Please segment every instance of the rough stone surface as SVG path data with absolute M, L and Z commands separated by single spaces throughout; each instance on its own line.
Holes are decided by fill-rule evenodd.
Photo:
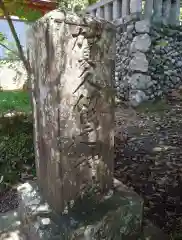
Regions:
M 51 239 L 52 236 L 56 236 L 59 232 L 56 232 L 57 228 L 57 226 L 51 219 L 52 211 L 48 204 L 43 200 L 38 187 L 36 183 L 32 182 L 28 183 L 26 183 L 19 186 L 17 190 L 18 190 L 19 198 L 19 211 L 18 209 L 19 218 L 21 222 L 22 226 L 22 230 L 28 238 L 28 239 L 32 240 L 36 240 L 40 239 L 45 240 Z
M 130 90 L 129 96 L 129 100 L 131 104 L 131 106 L 136 107 L 142 103 L 143 102 L 149 99 L 147 97 L 146 95 L 143 91 L 139 90 Z
M 11 231 L 3 232 L 0 236 L 0 240 L 27 240 L 25 236 L 23 235 L 22 235 L 21 231 L 17 230 L 13 231 Z
M 131 84 L 131 89 L 135 89 L 142 90 L 148 89 L 153 84 L 151 78 L 151 76 L 145 75 L 140 73 L 136 73 L 132 75 L 129 81 L 130 86 Z
M 17 228 L 20 224 L 19 217 L 18 219 L 18 214 L 16 210 L 11 210 L 13 211 L 9 211 L 8 213 L 1 213 L 0 216 L 0 232 L 6 231 L 11 225 L 11 229 L 9 230 L 13 230 Z
M 5 213 L 1 213 L 0 216 L 0 240 L 26 240 L 26 236 L 22 233 L 21 228 L 21 223 L 18 214 L 17 210 L 13 210 Z
M 85 240 L 90 239 L 94 239 L 98 240 L 103 239 L 107 236 L 107 239 L 111 239 L 115 240 L 124 238 L 128 236 L 134 239 L 137 239 L 141 232 L 141 228 L 143 209 L 143 202 L 141 198 L 133 192 L 128 191 L 119 181 L 115 180 L 114 183 L 114 189 L 109 192 L 105 195 L 101 195 L 97 192 L 92 198 L 89 194 L 83 197 L 83 199 L 79 199 L 71 206 L 68 209 L 64 214 L 57 216 L 43 200 L 42 196 L 36 183 L 26 183 L 21 185 L 18 189 L 20 201 L 19 211 L 22 224 L 22 228 L 30 240 L 41 240 L 39 239 L 48 240 L 57 239 L 61 240 L 72 239 L 78 240 L 81 239 Z
M 150 25 L 151 25 L 149 20 L 140 20 L 142 21 L 137 21 L 135 24 L 135 29 L 137 33 L 149 33 L 150 31 Z
M 131 58 L 130 64 L 129 66 L 131 71 L 135 71 L 146 72 L 148 71 L 148 62 L 144 53 L 140 52 L 137 52 L 132 55 L 132 60 Z
M 153 23 L 163 23 L 172 25 L 176 26 L 179 25 L 180 15 L 180 0 L 170 1 L 172 0 L 144 0 L 146 1 L 138 0 L 123 0 L 120 4 L 120 1 L 116 0 L 112 0 L 114 1 L 98 1 L 87 8 L 86 11 L 87 12 L 94 16 L 104 18 L 108 20 L 116 22 L 118 18 L 127 19 L 137 19 L 138 17 L 139 16 L 144 15 L 144 19 L 148 19 Z M 105 15 L 101 9 L 104 8 L 105 12 Z M 112 3 L 114 4 L 109 4 Z
M 170 89 L 178 88 L 182 83 L 182 26 L 174 27 L 161 25 L 160 27 L 154 24 L 150 25 L 148 20 L 141 20 L 139 21 L 133 20 L 117 29 L 116 42 L 116 56 L 115 79 L 115 85 L 118 98 L 131 101 L 131 105 L 137 105 L 145 100 L 153 100 L 166 94 L 167 94 Z M 131 89 L 131 93 L 129 93 Z
M 145 34 L 139 35 L 135 37 L 134 38 L 131 44 L 130 51 L 133 52 L 139 51 L 144 52 L 144 53 L 148 51 L 151 45 L 151 41 L 150 37 L 147 33 Z
M 32 99 L 34 107 L 34 125 L 37 171 L 38 179 L 49 204 L 59 212 L 63 211 L 67 203 L 96 183 L 103 191 L 109 189 L 112 185 L 114 150 L 114 111 L 113 104 L 114 98 L 112 77 L 114 72 L 115 44 L 115 28 L 111 23 L 88 16 L 80 17 L 72 13 L 64 13 L 59 10 L 55 10 L 45 15 L 33 25 L 29 33 L 28 41 L 29 57 L 32 70 Z

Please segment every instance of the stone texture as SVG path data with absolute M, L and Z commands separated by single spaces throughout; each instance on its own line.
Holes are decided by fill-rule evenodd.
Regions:
M 37 187 L 36 183 L 31 182 L 23 184 L 18 188 L 18 190 L 20 201 L 19 211 L 22 224 L 22 228 L 28 237 L 29 240 L 41 240 L 39 239 L 48 240 L 57 239 L 61 240 L 72 239 L 78 240 L 81 239 L 85 240 L 92 239 L 100 240 L 105 238 L 114 240 L 127 238 L 136 239 L 139 235 L 140 237 L 143 212 L 143 200 L 136 194 L 130 191 L 118 181 L 114 179 L 114 188 L 108 194 L 104 195 L 97 194 L 93 195 L 86 195 L 81 199 L 79 199 L 65 211 L 63 215 L 56 215 L 43 199 L 38 187 Z
M 21 221 L 22 226 L 22 230 L 27 237 L 28 235 L 28 239 L 33 240 L 40 240 L 38 239 L 47 240 L 52 239 L 52 236 L 56 236 L 58 233 L 59 235 L 58 226 L 52 221 L 51 216 L 53 215 L 53 211 L 52 210 L 49 206 L 43 199 L 39 191 L 39 189 L 36 183 L 34 182 L 27 182 L 27 183 L 20 185 L 17 190 L 18 190 L 19 198 L 19 209 L 18 211 L 19 217 Z
M 114 0 L 113 3 L 113 20 L 120 18 L 120 10 L 121 12 L 120 5 L 120 1 L 118 0 Z
M 0 213 L 0 233 L 7 230 L 7 229 L 12 230 L 10 231 L 17 229 L 15 228 L 19 227 L 20 223 L 18 216 L 18 214 L 16 210 L 12 210 L 7 213 Z
M 114 69 L 115 47 L 115 27 L 110 23 L 100 19 L 96 19 L 88 15 L 80 17 L 72 13 L 64 13 L 59 10 L 55 10 L 45 15 L 33 25 L 29 32 L 28 39 L 28 47 L 30 63 L 32 68 L 32 97 L 33 107 L 36 156 L 37 176 L 44 195 L 48 202 L 58 212 L 62 212 L 68 202 L 84 192 L 90 187 L 96 184 L 103 191 L 109 189 L 112 185 L 114 150 L 114 118 L 113 103 L 114 99 L 112 78 Z
M 154 0 L 146 0 L 145 2 L 145 6 L 144 13 L 145 19 L 147 19 L 151 20 L 153 14 L 153 10 Z
M 150 21 L 148 20 L 140 20 L 142 21 L 137 21 L 135 24 L 135 29 L 137 33 L 149 33 L 150 31 Z
M 122 8 L 121 6 L 122 12 L 122 17 L 127 17 L 125 16 L 129 15 L 129 8 L 130 10 L 129 1 L 127 0 L 123 0 L 122 3 Z
M 0 240 L 26 240 L 26 236 L 22 233 L 21 228 L 21 223 L 18 214 L 17 209 L 15 210 L 9 211 L 4 213 L 0 213 Z
M 116 53 L 115 84 L 117 92 L 117 97 L 123 100 L 130 101 L 132 105 L 138 105 L 138 103 L 147 100 L 153 100 L 168 93 L 170 89 L 178 88 L 182 82 L 182 43 L 181 45 L 182 37 L 182 27 L 166 26 L 161 26 L 152 24 L 148 25 L 148 20 L 132 20 L 124 27 L 118 28 L 116 43 Z M 150 39 L 147 46 L 145 46 L 137 40 L 139 46 L 136 47 L 136 39 L 139 39 L 144 36 Z M 149 34 L 145 33 L 144 28 Z M 132 95 L 127 93 L 131 91 Z
M 130 14 L 137 13 L 141 12 L 142 10 L 142 0 L 130 0 Z
M 131 46 L 130 51 L 133 52 L 139 51 L 144 52 L 144 53 L 148 51 L 151 45 L 151 41 L 150 36 L 146 33 L 147 34 L 142 34 L 135 37 L 134 38 L 131 44 Z
M 134 53 L 130 62 L 130 65 L 129 66 L 131 71 L 136 71 L 147 72 L 148 70 L 148 62 L 144 53 L 139 52 L 135 52 L 137 53 Z
M 180 19 L 179 21 L 180 17 L 180 0 L 175 0 L 177 1 L 173 1 L 173 4 L 172 2 L 170 12 L 169 19 L 169 23 L 174 26 L 177 25 L 181 24 L 180 23 Z
M 23 235 L 22 235 L 21 231 L 17 230 L 13 231 L 11 231 L 3 232 L 0 236 L 0 240 L 27 240 L 25 236 Z
M 150 76 L 139 73 L 136 73 L 132 75 L 129 81 L 130 86 L 131 84 L 131 89 L 136 89 L 143 90 L 147 89 L 153 85 L 153 83 Z
M 130 90 L 129 97 L 129 99 L 131 106 L 136 107 L 138 106 L 143 102 L 149 99 L 147 97 L 146 95 L 143 91 L 139 90 Z
M 162 12 L 163 0 L 154 0 L 154 6 L 153 4 L 154 8 L 153 15 L 153 19 L 152 19 L 154 23 L 160 23 L 162 20 Z
M 162 20 L 164 24 L 169 24 L 170 11 L 171 7 L 171 0 L 165 0 L 164 2 L 163 0 L 162 11 Z
M 121 1 L 117 0 L 107 0 L 105 1 L 98 1 L 94 4 L 90 5 L 86 10 L 86 12 L 91 14 L 93 16 L 97 15 L 96 13 L 100 13 L 100 9 L 106 10 L 104 14 L 98 14 L 99 17 L 105 18 L 106 20 L 114 20 L 114 21 L 120 18 L 125 19 L 125 18 L 131 20 L 134 18 L 136 19 L 142 15 L 144 15 L 144 19 L 148 19 L 152 21 L 154 23 L 168 23 L 171 25 L 179 25 L 180 13 L 180 0 L 170 1 L 172 0 L 144 0 L 146 1 L 138 0 L 125 0 Z M 111 15 L 114 16 L 111 19 Z M 111 11 L 114 12 L 111 14 Z M 112 4 L 113 2 L 113 6 L 112 8 Z

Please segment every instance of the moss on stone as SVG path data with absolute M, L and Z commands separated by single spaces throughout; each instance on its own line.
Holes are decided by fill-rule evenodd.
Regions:
M 142 221 L 143 207 L 142 203 L 139 198 L 133 198 L 123 194 L 119 192 L 115 192 L 110 198 L 106 199 L 96 197 L 92 192 L 92 195 L 86 195 L 82 200 L 81 198 L 76 201 L 73 207 L 68 210 L 68 214 L 62 217 L 61 223 L 66 222 L 66 225 L 61 224 L 62 229 L 61 240 L 66 240 L 68 236 L 70 239 L 77 239 L 76 237 L 84 237 L 88 236 L 88 239 L 94 239 L 98 240 L 103 239 L 113 240 L 130 239 L 137 239 L 140 234 Z M 65 222 L 65 217 L 69 221 Z

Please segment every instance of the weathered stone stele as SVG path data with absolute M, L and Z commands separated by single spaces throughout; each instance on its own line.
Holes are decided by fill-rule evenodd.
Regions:
M 113 163 L 114 131 L 114 116 L 112 78 L 114 68 L 115 30 L 113 25 L 103 20 L 97 20 L 90 16 L 80 17 L 74 14 L 68 13 L 67 14 L 59 10 L 55 10 L 47 14 L 33 25 L 28 34 L 28 53 L 32 71 L 32 81 L 31 79 L 34 120 L 34 130 L 35 140 L 36 162 L 38 182 L 43 195 L 53 209 L 57 212 L 62 212 L 70 201 L 74 200 L 90 187 L 96 186 L 102 191 L 108 190 L 112 187 Z

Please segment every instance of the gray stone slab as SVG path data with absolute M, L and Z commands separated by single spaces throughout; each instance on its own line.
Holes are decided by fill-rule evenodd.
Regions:
M 13 210 L 5 213 L 1 213 L 0 216 L 0 233 L 8 229 L 11 230 L 12 230 L 18 227 L 19 225 L 20 227 L 20 219 L 19 219 L 17 210 Z
M 115 180 L 114 185 L 116 186 L 106 195 L 102 196 L 96 193 L 89 194 L 82 199 L 78 199 L 73 206 L 69 208 L 61 215 L 55 214 L 48 204 L 42 199 L 41 194 L 37 185 L 35 182 L 31 182 L 21 185 L 18 189 L 20 201 L 19 212 L 22 223 L 23 230 L 28 236 L 30 240 L 38 240 L 42 239 L 47 240 L 57 239 L 61 240 L 72 239 L 81 239 L 85 240 L 98 239 L 110 239 L 116 240 L 117 239 L 122 239 L 127 236 L 130 239 L 137 239 L 141 230 L 143 211 L 143 200 L 138 195 L 133 192 L 128 191 L 119 181 Z
M 25 240 L 26 238 L 24 234 L 22 233 L 21 228 L 21 223 L 18 214 L 17 209 L 11 211 L 9 211 L 5 213 L 1 213 L 0 216 L 0 240 Z
M 0 240 L 27 240 L 26 236 L 23 234 L 22 233 L 19 229 L 11 231 L 6 231 L 0 234 Z

